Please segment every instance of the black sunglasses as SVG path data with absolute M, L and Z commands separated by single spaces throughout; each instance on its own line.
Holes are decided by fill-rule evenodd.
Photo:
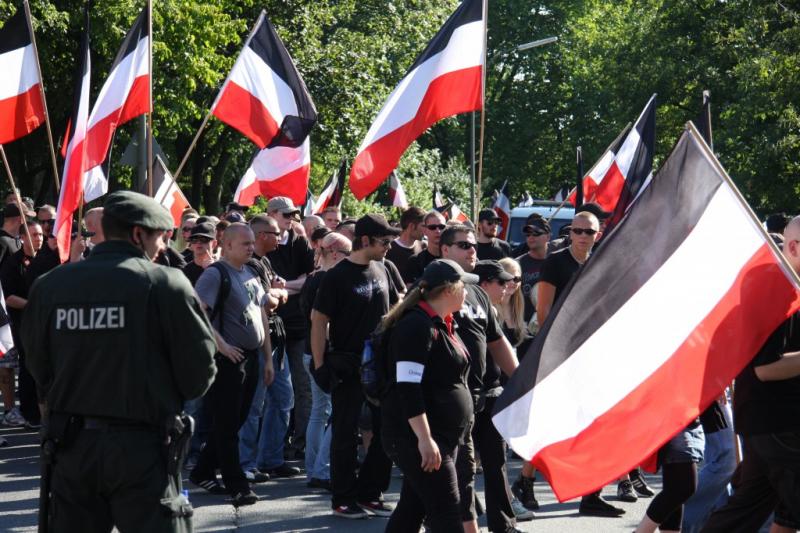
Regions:
M 571 232 L 575 233 L 577 235 L 581 235 L 585 234 L 588 236 L 592 236 L 599 232 L 598 231 L 594 229 L 588 228 L 571 228 Z
M 531 236 L 538 237 L 546 234 L 548 232 L 542 231 L 529 231 L 525 233 L 527 234 L 525 235 Z
M 458 241 L 453 243 L 453 246 L 455 246 L 463 250 L 468 250 L 472 248 L 477 248 L 477 244 L 472 242 L 466 241 Z
M 381 239 L 375 238 L 371 238 L 372 241 L 380 243 L 382 246 L 386 247 L 390 246 L 393 240 L 392 238 L 385 238 Z
M 189 239 L 189 242 L 193 244 L 198 243 L 203 243 L 203 244 L 211 242 L 214 239 L 212 239 L 205 237 L 193 237 Z
M 433 231 L 437 230 L 442 231 L 446 228 L 446 224 L 429 224 L 424 226 L 429 230 Z
M 516 283 L 520 283 L 522 282 L 522 278 L 520 276 L 516 276 L 509 280 L 507 281 L 512 281 Z
M 261 230 L 263 231 L 259 231 L 255 233 L 258 234 L 266 234 L 276 236 L 280 236 L 281 232 L 275 231 Z
M 501 219 L 489 219 L 482 221 L 486 223 L 487 223 L 491 225 L 496 225 L 501 223 Z

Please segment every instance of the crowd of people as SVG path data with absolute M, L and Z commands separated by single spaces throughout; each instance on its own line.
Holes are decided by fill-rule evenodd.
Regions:
M 491 208 L 479 211 L 477 224 L 447 221 L 441 211 L 409 207 L 392 223 L 376 213 L 348 219 L 336 206 L 305 218 L 288 197 L 270 198 L 264 213 L 249 213 L 247 208 L 232 202 L 218 218 L 187 209 L 169 247 L 160 248 L 153 261 L 185 273 L 214 330 L 216 377 L 204 396 L 185 399 L 184 410 L 197 421 L 185 466 L 191 483 L 211 493 L 228 496 L 237 507 L 259 500 L 251 485 L 305 474 L 308 490 L 331 492 L 332 514 L 344 518 L 389 517 L 387 531 L 418 531 L 424 524 L 431 532 L 478 531 L 477 517 L 484 512 L 490 532 L 517 532 L 517 522 L 532 519 L 539 506 L 534 493 L 535 469 L 526 462 L 516 480 L 507 479 L 508 447 L 490 420 L 494 404 L 569 282 L 600 244 L 608 213 L 591 202 L 577 209 L 572 222 L 555 240 L 548 220 L 534 213 L 524 222 L 525 241 L 515 248 L 497 236 L 501 220 Z M 638 468 L 616 480 L 617 499 L 624 502 L 653 498 L 637 531 L 756 531 L 776 509 L 772 532 L 796 530 L 800 490 L 798 384 L 792 372 L 770 366 L 794 345 L 792 323 L 775 334 L 742 379 L 748 398 L 760 407 L 736 411 L 737 429 L 746 436 L 738 489 L 725 507 L 737 462 L 730 401 L 727 393 L 658 451 L 664 489 L 656 495 Z M 20 335 L 29 290 L 37 278 L 59 266 L 51 205 L 38 208 L 10 194 L 5 205 L 0 240 L 0 279 L 16 348 L 0 359 L 0 388 L 5 408 L 3 425 L 39 429 L 46 397 L 27 369 Z M 102 207 L 85 212 L 85 231 L 74 234 L 69 263 L 80 262 L 105 240 Z M 362 365 L 366 350 L 381 355 L 381 393 L 378 402 L 364 395 Z M 578 511 L 585 516 L 620 517 L 626 510 L 607 501 L 598 492 L 582 497 Z M 394 464 L 404 473 L 400 499 L 395 508 L 384 500 Z M 800 221 L 787 225 L 787 256 L 800 256 Z M 485 502 L 475 494 L 475 476 L 484 478 Z M 768 443 L 763 436 L 781 432 L 788 440 Z M 740 529 L 745 516 L 755 529 Z M 19 408 L 15 396 L 15 372 L 18 376 Z M 303 470 L 289 463 L 302 458 Z

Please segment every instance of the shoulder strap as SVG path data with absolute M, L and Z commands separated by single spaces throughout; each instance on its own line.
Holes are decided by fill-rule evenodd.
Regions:
M 215 304 L 209 316 L 209 319 L 212 323 L 216 317 L 220 315 L 219 328 L 219 333 L 221 337 L 223 334 L 224 321 L 221 316 L 224 307 L 224 303 L 230 293 L 231 287 L 231 281 L 230 274 L 224 266 L 216 262 L 211 264 L 208 268 L 214 268 L 220 273 L 220 285 Z

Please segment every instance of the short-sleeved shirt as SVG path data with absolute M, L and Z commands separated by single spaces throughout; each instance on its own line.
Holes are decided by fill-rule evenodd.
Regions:
M 300 307 L 303 314 L 309 319 L 318 290 L 326 271 L 317 271 L 307 278 L 300 292 Z M 310 331 L 309 327 L 305 339 L 305 354 L 312 354 L 311 348 Z
M 293 230 L 288 230 L 286 242 L 279 244 L 277 248 L 266 255 L 275 273 L 287 280 L 294 280 L 303 275 L 307 275 L 314 271 L 314 253 L 306 238 L 296 235 Z M 284 321 L 288 338 L 293 339 L 304 338 L 308 325 L 307 318 L 301 314 L 298 294 L 289 295 L 288 302 L 278 307 L 277 313 Z
M 407 260 L 405 270 L 401 270 L 402 277 L 407 285 L 411 285 L 421 276 L 428 264 L 440 258 L 432 254 L 426 247 L 426 249 L 411 257 Z
M 453 315 L 458 328 L 458 333 L 470 356 L 470 370 L 468 384 L 473 393 L 499 386 L 499 369 L 491 373 L 487 372 L 487 343 L 496 341 L 503 336 L 502 330 L 491 305 L 489 297 L 484 290 L 475 285 L 466 285 L 466 294 L 465 301 L 461 309 Z
M 425 412 L 433 438 L 442 449 L 452 450 L 460 443 L 471 418 L 473 401 L 466 385 L 469 363 L 463 344 L 447 321 L 420 308 L 415 307 L 402 316 L 391 331 L 388 350 L 389 390 L 382 400 L 383 434 L 387 439 L 414 442 L 414 435 L 407 420 Z
M 565 248 L 549 255 L 545 260 L 542 266 L 539 281 L 543 281 L 551 284 L 555 287 L 554 304 L 557 300 L 561 293 L 581 266 L 574 258 L 569 248 Z
M 386 268 L 391 282 L 398 293 L 404 293 L 406 289 L 405 283 L 400 272 L 398 268 L 391 260 L 385 259 L 383 262 Z
M 530 293 L 536 284 L 540 279 L 542 269 L 545 259 L 536 259 L 525 253 L 515 259 L 520 264 L 522 281 L 521 290 L 523 296 L 524 306 L 524 319 L 526 323 L 531 319 L 535 311 L 533 304 L 530 298 Z
M 187 265 L 183 267 L 182 271 L 189 280 L 193 287 L 195 286 L 199 278 L 205 270 L 205 268 L 196 264 L 193 260 L 187 264 Z
M 490 242 L 486 243 L 482 243 L 478 242 L 476 249 L 478 260 L 497 260 L 511 256 L 511 247 L 506 241 L 496 238 L 492 238 Z
M 320 285 L 315 298 L 313 309 L 329 317 L 329 337 L 331 348 L 336 351 L 347 352 L 360 355 L 363 350 L 364 342 L 371 334 L 391 306 L 399 300 L 399 295 L 391 282 L 385 266 L 381 262 L 371 261 L 365 266 L 346 259 L 341 261 L 326 273 Z
M 4 230 L 0 229 L 0 266 L 9 257 L 21 248 L 21 242 L 18 237 L 13 236 Z
M 27 299 L 29 286 L 26 280 L 26 272 L 32 262 L 33 258 L 26 255 L 23 249 L 19 249 L 4 261 L 0 270 L 0 279 L 5 297 L 14 296 Z M 7 306 L 8 314 L 11 322 L 11 326 L 15 336 L 22 321 L 23 310 L 14 308 Z
M 391 244 L 391 246 L 386 255 L 386 259 L 387 259 L 394 263 L 401 273 L 404 272 L 408 261 L 412 256 L 421 252 L 424 248 L 423 244 L 419 241 L 414 241 L 411 247 L 406 247 L 399 242 L 399 239 L 395 239 Z
M 212 323 L 219 333 L 220 321 L 224 321 L 222 329 L 222 336 L 229 344 L 248 350 L 255 350 L 264 343 L 265 333 L 261 315 L 261 308 L 266 304 L 267 296 L 259 277 L 252 269 L 245 265 L 240 269 L 235 268 L 224 260 L 217 263 L 229 272 L 231 280 L 230 292 L 223 306 L 222 312 Z M 220 272 L 215 268 L 207 268 L 196 282 L 195 289 L 201 301 L 207 306 L 210 314 L 217 302 L 221 281 Z

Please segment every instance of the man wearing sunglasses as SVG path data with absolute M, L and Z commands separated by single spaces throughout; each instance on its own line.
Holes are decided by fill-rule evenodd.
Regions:
M 189 247 L 192 251 L 193 260 L 186 265 L 182 270 L 193 286 L 194 286 L 200 276 L 210 264 L 214 262 L 213 250 L 217 247 L 215 226 L 210 223 L 202 223 L 194 226 L 190 232 L 189 241 Z
M 422 222 L 422 233 L 427 243 L 427 248 L 409 258 L 404 269 L 401 272 L 403 279 L 409 286 L 415 282 L 422 274 L 429 263 L 441 257 L 440 244 L 440 237 L 442 233 L 446 228 L 444 216 L 438 211 L 432 210 L 426 214 Z
M 488 208 L 480 210 L 478 218 L 477 251 L 478 260 L 498 260 L 511 255 L 511 246 L 505 241 L 497 238 L 498 228 L 502 220 L 493 209 Z
M 487 293 L 477 285 L 466 284 L 465 300 L 461 310 L 454 315 L 459 334 L 470 356 L 470 367 L 468 383 L 475 405 L 475 411 L 472 431 L 468 432 L 459 448 L 456 463 L 464 532 L 478 532 L 474 484 L 476 447 L 480 454 L 483 465 L 487 508 L 487 524 L 491 532 L 517 532 L 516 521 L 512 506 L 505 465 L 505 443 L 490 421 L 494 403 L 502 391 L 500 383 L 500 372 L 510 376 L 519 365 L 513 348 L 503 334 Z M 466 226 L 450 226 L 442 233 L 440 242 L 443 259 L 452 259 L 467 272 L 473 272 L 477 263 L 476 242 L 473 230 Z M 491 360 L 486 356 L 488 350 Z
M 531 297 L 531 290 L 538 283 L 543 265 L 548 252 L 548 244 L 551 232 L 551 227 L 547 220 L 537 214 L 529 216 L 528 223 L 522 228 L 526 241 L 527 251 L 515 259 L 520 265 L 522 273 L 522 290 L 524 305 L 524 319 L 527 324 L 536 310 L 534 301 Z

